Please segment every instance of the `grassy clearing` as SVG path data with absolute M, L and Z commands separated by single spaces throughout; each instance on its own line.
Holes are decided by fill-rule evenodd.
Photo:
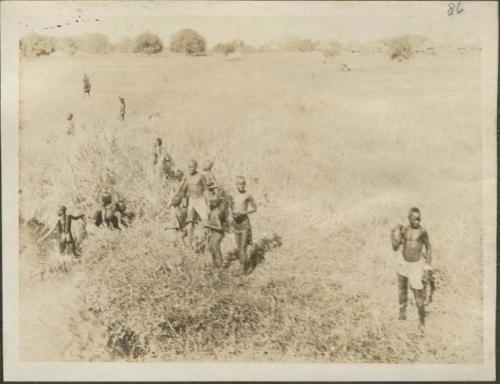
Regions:
M 91 213 L 97 208 L 99 193 L 105 189 L 126 200 L 139 217 L 136 226 L 121 234 L 92 230 L 83 246 L 83 262 L 72 267 L 84 276 L 74 285 L 78 298 L 73 324 L 74 352 L 68 359 L 329 361 L 336 362 L 481 362 L 482 330 L 480 91 L 479 58 L 475 56 L 418 57 L 403 64 L 380 57 L 343 56 L 334 59 L 348 64 L 352 71 L 340 72 L 334 62 L 324 65 L 320 54 L 253 54 L 234 62 L 215 57 L 155 57 L 124 56 L 23 59 L 21 63 L 20 202 L 22 220 L 53 221 L 57 204 L 67 204 L 69 212 Z M 162 136 L 177 165 L 183 169 L 190 158 L 215 160 L 214 172 L 230 190 L 235 176 L 244 173 L 260 210 L 253 218 L 256 241 L 279 234 L 283 245 L 266 251 L 264 259 L 246 279 L 234 274 L 234 264 L 219 274 L 206 267 L 209 258 L 174 246 L 174 234 L 161 229 L 172 218 L 165 208 L 170 192 L 159 185 L 150 170 L 152 142 L 155 136 Z M 429 315 L 425 338 L 416 334 L 416 310 L 410 309 L 407 323 L 397 323 L 397 289 L 389 237 L 389 227 L 404 220 L 409 207 L 419 205 L 434 247 L 439 289 Z M 21 273 L 33 272 L 41 254 L 22 232 Z M 87 72 L 93 84 L 91 99 L 82 98 L 81 73 Z M 66 113 L 75 113 L 76 135 L 64 135 Z M 118 95 L 125 97 L 128 111 L 125 123 L 118 122 Z M 90 322 L 98 336 L 92 337 L 77 327 Z M 226 253 L 232 248 L 232 238 L 228 235 L 223 246 Z M 162 117 L 147 119 L 158 112 Z

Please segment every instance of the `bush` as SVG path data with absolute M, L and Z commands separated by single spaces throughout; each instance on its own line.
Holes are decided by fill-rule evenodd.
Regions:
M 56 42 L 55 38 L 48 36 L 38 35 L 33 33 L 21 38 L 19 45 L 21 55 L 25 57 L 29 57 L 36 56 L 36 57 L 48 55 L 56 51 Z
M 190 55 L 194 55 L 205 52 L 206 48 L 206 40 L 199 34 L 195 31 L 191 29 L 182 29 L 173 35 L 171 39 L 170 48 L 171 52 L 184 53 Z
M 80 39 L 73 37 L 66 37 L 68 38 L 58 39 L 57 44 L 57 50 L 63 51 L 68 53 L 69 55 L 73 56 L 76 52 L 80 51 L 81 46 L 81 42 Z
M 133 51 L 136 53 L 144 53 L 149 55 L 158 53 L 162 51 L 164 46 L 162 41 L 157 35 L 147 32 L 145 32 L 135 38 L 134 46 Z
M 389 47 L 390 58 L 393 60 L 399 60 L 397 61 L 407 60 L 411 58 L 414 53 L 414 49 L 413 45 L 411 41 L 408 37 L 404 36 L 405 37 L 400 37 L 390 40 L 387 44 Z
M 107 54 L 111 49 L 111 45 L 109 41 L 108 37 L 102 34 L 94 33 L 96 34 L 89 34 L 84 36 L 80 39 L 79 46 L 79 50 L 83 52 L 94 54 Z
M 238 51 L 249 53 L 255 52 L 255 48 L 249 45 L 242 40 L 238 39 L 228 42 L 224 43 L 220 43 L 214 46 L 213 51 L 217 53 L 223 53 L 227 57 L 231 53 Z
M 236 51 L 236 45 L 231 42 L 229 43 L 221 43 L 217 44 L 214 48 L 214 52 L 218 53 L 222 53 L 225 55 L 226 59 L 228 55 Z
M 294 37 L 287 39 L 286 41 L 282 43 L 282 49 L 286 51 L 290 51 L 309 52 L 310 52 L 316 49 L 317 43 L 313 42 L 311 39 L 305 38 L 307 39 L 302 39 Z
M 321 44 L 320 43 L 319 49 L 322 53 L 324 55 L 325 61 L 329 58 L 331 58 L 340 54 L 341 48 L 341 44 L 335 41 L 328 41 L 328 42 Z
M 113 45 L 113 49 L 115 52 L 126 53 L 130 53 L 134 52 L 135 42 L 133 39 L 129 38 L 123 38 Z

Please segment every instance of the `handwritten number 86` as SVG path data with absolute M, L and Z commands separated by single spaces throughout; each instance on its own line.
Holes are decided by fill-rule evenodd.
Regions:
M 463 1 L 459 1 L 455 4 L 456 3 L 448 3 L 448 15 L 451 16 L 455 14 L 460 14 L 464 11 L 461 7 L 461 2 Z

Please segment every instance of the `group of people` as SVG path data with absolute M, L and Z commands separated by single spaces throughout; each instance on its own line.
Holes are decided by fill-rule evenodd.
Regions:
M 90 97 L 91 89 L 91 83 L 89 78 L 87 74 L 85 73 L 82 80 L 83 84 L 83 92 L 84 96 Z M 126 110 L 125 98 L 118 95 L 119 103 L 120 101 L 119 117 L 118 115 L 119 120 L 123 121 L 125 120 Z M 69 113 L 67 118 L 68 124 L 67 134 L 72 134 L 74 127 L 74 123 L 73 119 L 74 117 L 73 113 Z
M 187 176 L 181 169 L 175 169 L 173 159 L 164 148 L 161 138 L 156 138 L 153 147 L 153 167 L 160 179 L 167 182 L 173 195 L 167 209 L 173 209 L 176 222 L 174 229 L 178 232 L 183 243 L 187 240 L 189 245 L 193 245 L 193 234 L 196 225 L 201 225 L 204 229 L 207 248 L 211 255 L 214 268 L 222 267 L 222 258 L 221 243 L 226 233 L 230 231 L 234 234 L 236 248 L 242 275 L 248 272 L 248 248 L 252 243 L 252 230 L 249 216 L 258 210 L 254 198 L 247 190 L 245 178 L 241 176 L 236 178 L 236 188 L 234 193 L 229 194 L 220 186 L 212 171 L 213 161 L 207 161 L 202 167 L 202 172 L 198 172 L 198 163 L 195 159 L 189 162 Z M 425 323 L 425 306 L 431 302 L 435 287 L 431 264 L 432 258 L 432 249 L 427 231 L 420 226 L 421 215 L 419 209 L 415 207 L 410 210 L 408 217 L 409 225 L 398 225 L 391 230 L 391 240 L 393 251 L 403 250 L 398 260 L 397 271 L 399 298 L 399 320 L 405 320 L 408 300 L 408 285 L 413 292 L 419 316 L 419 324 L 423 327 Z M 120 200 L 113 205 L 111 194 L 104 192 L 101 197 L 101 207 L 93 216 L 94 226 L 116 230 L 120 230 L 131 225 L 135 217 L 134 213 L 128 211 L 124 200 Z M 70 253 L 77 257 L 74 238 L 71 229 L 71 222 L 77 220 L 85 220 L 85 214 L 75 215 L 67 214 L 66 207 L 62 206 L 58 210 L 57 224 L 42 237 L 42 242 L 55 231 L 59 234 L 59 253 Z M 84 95 L 90 96 L 91 85 L 87 74 L 83 77 Z M 125 99 L 119 96 L 121 105 L 119 118 L 123 121 L 125 117 Z M 74 128 L 73 113 L 67 117 L 69 124 L 68 133 L 72 133 Z
M 202 233 L 206 242 L 206 247 L 210 253 L 214 268 L 221 268 L 223 264 L 223 258 L 221 248 L 221 243 L 226 233 L 230 230 L 234 235 L 241 273 L 245 275 L 248 271 L 248 248 L 252 243 L 252 230 L 249 216 L 258 210 L 255 201 L 251 194 L 247 191 L 245 178 L 241 176 L 237 177 L 235 192 L 230 194 L 223 190 L 212 172 L 214 161 L 207 161 L 203 166 L 203 172 L 198 172 L 198 163 L 195 159 L 189 162 L 187 176 L 181 169 L 175 169 L 172 157 L 164 148 L 161 138 L 156 138 L 153 147 L 153 167 L 160 178 L 167 183 L 173 196 L 166 209 L 172 209 L 176 224 L 173 228 L 179 233 L 180 240 L 185 244 L 193 247 L 193 237 L 195 226 L 200 225 L 203 229 Z M 120 200 L 113 204 L 111 193 L 105 192 L 101 195 L 101 206 L 94 214 L 92 220 L 96 227 L 117 230 L 129 227 L 135 219 L 135 213 L 128 211 L 124 200 Z M 57 224 L 41 238 L 42 242 L 55 231 L 58 235 L 59 241 L 59 249 L 61 254 L 69 253 L 77 257 L 75 242 L 71 229 L 72 221 L 81 219 L 85 221 L 85 215 L 72 215 L 66 213 L 66 207 L 62 206 L 58 210 L 58 217 Z
M 221 246 L 225 233 L 231 231 L 234 235 L 241 273 L 244 274 L 248 272 L 248 248 L 252 243 L 252 230 L 249 216 L 257 211 L 255 200 L 246 188 L 246 179 L 240 175 L 236 179 L 236 188 L 233 194 L 228 193 L 219 184 L 212 171 L 214 161 L 208 161 L 203 164 L 202 172 L 198 172 L 198 164 L 197 160 L 191 160 L 188 165 L 188 173 L 185 177 L 180 169 L 175 170 L 171 156 L 162 150 L 162 143 L 159 137 L 155 143 L 154 150 L 153 162 L 159 169 L 158 173 L 168 181 L 172 187 L 173 196 L 167 208 L 174 208 L 176 223 L 175 229 L 179 232 L 182 242 L 187 238 L 188 244 L 192 246 L 195 226 L 199 224 L 205 229 L 206 245 L 211 255 L 214 267 L 218 268 L 222 267 L 223 261 Z

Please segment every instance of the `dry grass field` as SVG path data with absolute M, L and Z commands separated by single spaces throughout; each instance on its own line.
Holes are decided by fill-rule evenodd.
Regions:
M 393 62 L 385 56 L 343 54 L 325 65 L 320 53 L 271 53 L 234 56 L 226 60 L 221 56 L 191 57 L 172 54 L 157 56 L 118 55 L 21 59 L 20 91 L 21 359 L 26 360 L 108 361 L 113 360 L 156 361 L 276 361 L 475 363 L 482 362 L 481 149 L 481 78 L 479 53 L 450 53 L 417 57 L 405 62 Z M 236 262 L 218 274 L 206 266 L 209 256 L 192 253 L 175 244 L 173 232 L 161 229 L 172 219 L 166 207 L 170 192 L 158 184 L 151 171 L 153 139 L 162 137 L 178 168 L 185 169 L 190 158 L 215 160 L 214 173 L 229 190 L 238 174 L 244 174 L 259 210 L 252 218 L 255 242 L 280 236 L 251 274 L 242 278 L 236 272 Z M 396 255 L 390 247 L 390 227 L 404 222 L 410 206 L 419 206 L 433 246 L 438 289 L 429 310 L 425 336 L 418 334 L 416 306 L 409 306 L 407 322 L 398 321 Z M 72 264 L 69 272 L 50 272 L 55 245 L 39 248 L 34 241 L 33 221 L 46 224 L 55 222 L 57 205 L 66 204 L 70 213 L 92 214 L 98 207 L 99 195 L 104 189 L 126 199 L 129 208 L 139 215 L 134 227 L 119 233 L 93 229 L 90 221 L 81 263 Z M 82 76 L 87 73 L 93 85 L 90 99 L 82 96 Z M 75 113 L 75 135 L 66 135 L 66 115 Z M 126 99 L 127 111 L 125 122 L 118 121 L 120 95 Z M 227 235 L 222 246 L 226 253 L 232 249 L 233 237 Z M 348 73 L 339 69 L 341 62 L 352 68 Z

